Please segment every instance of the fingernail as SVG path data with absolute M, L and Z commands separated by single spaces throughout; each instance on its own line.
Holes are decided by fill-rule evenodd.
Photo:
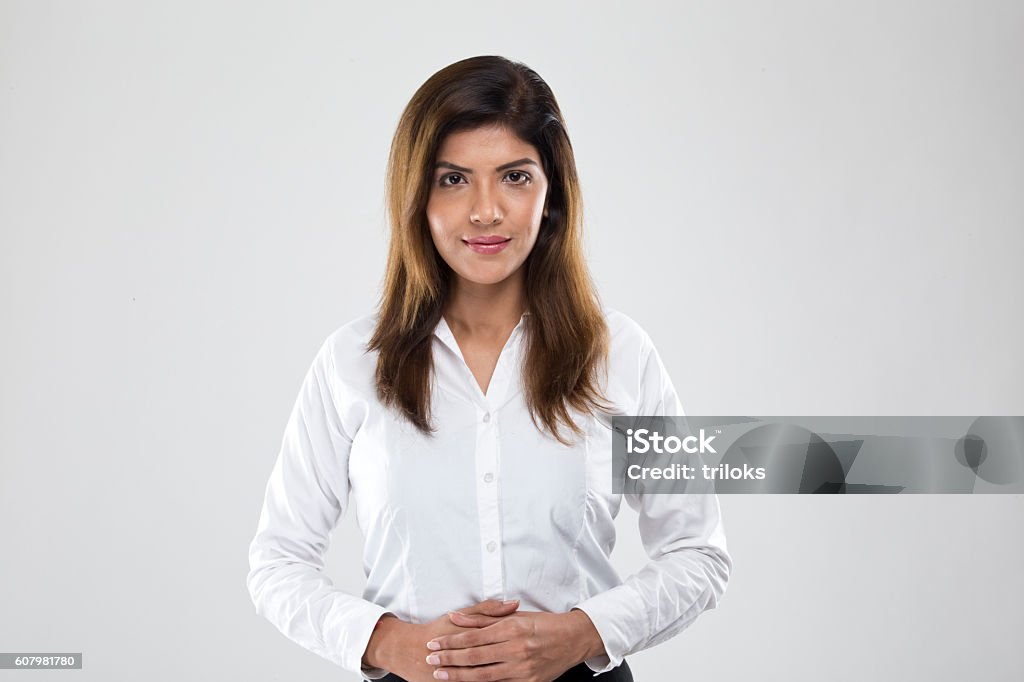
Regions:
M 441 649 L 441 645 L 436 641 L 431 641 L 427 643 L 427 648 L 431 650 L 436 651 Z
M 440 661 L 438 654 L 431 654 L 426 657 L 426 662 L 431 665 L 439 665 Z
M 434 679 L 444 680 L 448 680 L 448 672 L 441 670 L 437 670 L 433 673 Z
M 518 599 L 514 599 L 510 600 L 506 600 L 502 601 L 502 605 L 507 605 L 515 603 L 519 601 Z

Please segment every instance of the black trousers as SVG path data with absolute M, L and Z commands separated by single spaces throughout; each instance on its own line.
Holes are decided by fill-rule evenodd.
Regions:
M 602 682 L 633 682 L 633 677 L 627 662 L 624 660 L 619 666 L 595 677 L 593 671 L 582 663 L 568 670 L 559 677 L 555 682 L 589 682 L 596 679 Z M 407 682 L 403 679 L 393 674 L 388 674 L 377 682 Z

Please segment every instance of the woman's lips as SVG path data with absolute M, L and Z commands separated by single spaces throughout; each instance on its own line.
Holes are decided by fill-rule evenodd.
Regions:
M 478 253 L 485 254 L 496 254 L 503 250 L 509 243 L 511 239 L 505 239 L 498 241 L 491 239 L 477 239 L 470 241 L 462 240 L 469 248 Z

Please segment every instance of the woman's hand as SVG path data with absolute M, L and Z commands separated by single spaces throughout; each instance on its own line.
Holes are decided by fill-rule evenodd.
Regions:
M 604 652 L 603 643 L 588 616 L 579 609 L 567 613 L 517 612 L 504 618 L 488 615 L 451 613 L 452 624 L 475 629 L 434 638 L 426 646 L 435 652 L 426 657 L 426 662 L 435 667 L 434 677 L 441 680 L 483 682 L 520 678 L 532 682 L 549 682 L 579 663 Z
M 363 658 L 363 663 L 368 666 L 387 670 L 410 682 L 434 682 L 434 667 L 425 663 L 425 656 L 430 653 L 426 646 L 427 641 L 443 636 L 467 631 L 472 625 L 456 625 L 447 614 L 425 624 L 408 623 L 393 616 L 383 616 L 372 634 Z M 497 619 L 514 613 L 519 605 L 518 599 L 507 603 L 492 599 L 461 609 L 461 613 L 474 617 Z

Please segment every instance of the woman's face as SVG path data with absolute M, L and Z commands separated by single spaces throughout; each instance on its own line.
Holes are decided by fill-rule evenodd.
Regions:
M 541 159 L 536 149 L 503 127 L 489 126 L 451 134 L 443 140 L 437 155 L 426 213 L 433 241 L 439 253 L 460 280 L 480 284 L 497 284 L 518 273 L 534 245 L 545 209 L 548 181 L 541 167 Z

